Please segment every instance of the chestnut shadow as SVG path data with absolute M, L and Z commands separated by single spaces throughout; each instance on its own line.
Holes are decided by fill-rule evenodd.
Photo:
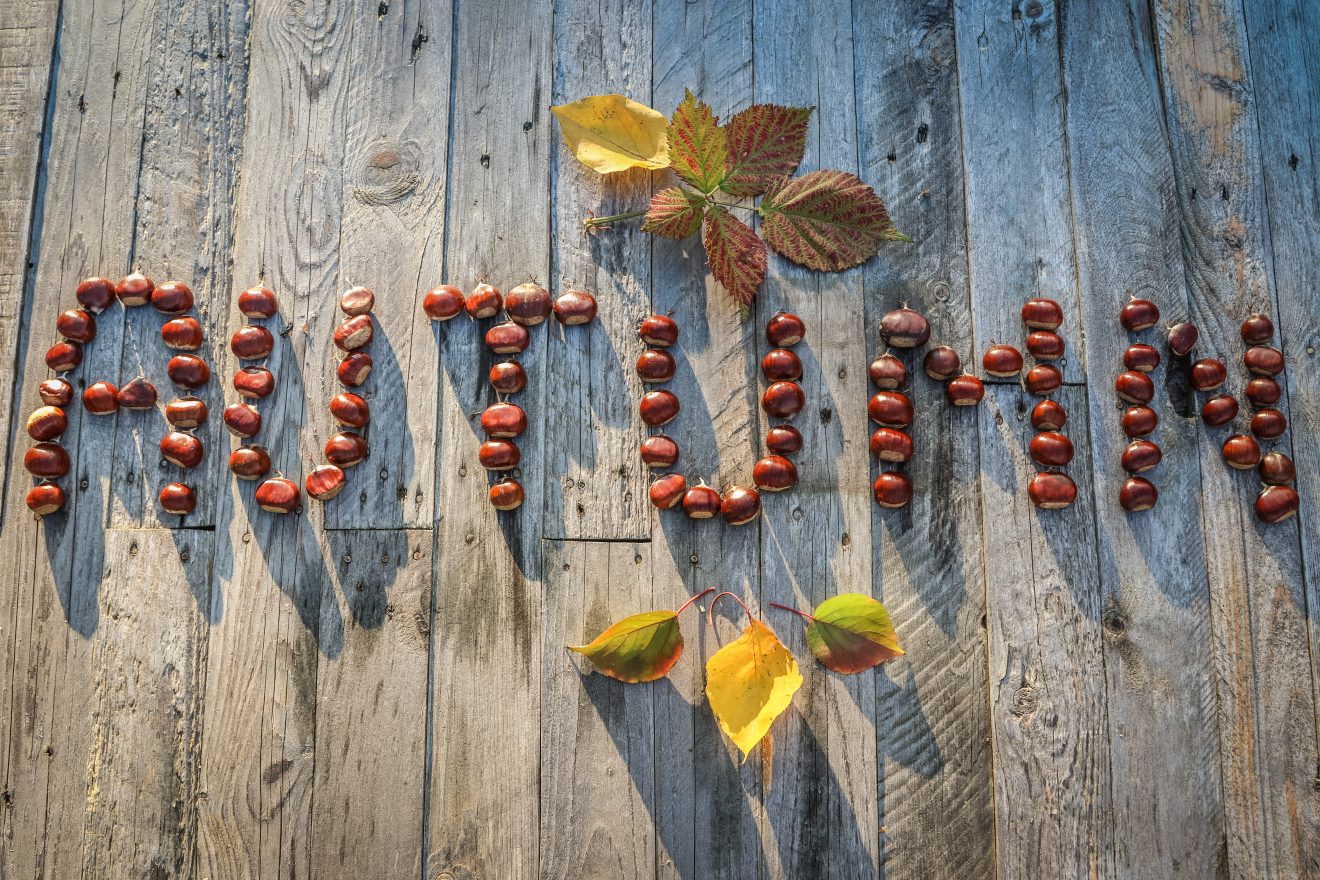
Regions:
M 877 806 L 878 822 L 882 830 L 887 825 L 887 784 L 886 761 L 893 761 L 927 780 L 934 779 L 944 772 L 945 762 L 939 744 L 917 693 L 915 677 L 909 668 L 901 681 L 895 681 L 883 666 L 875 669 L 879 763 L 877 769 Z M 883 866 L 887 863 L 889 838 L 883 831 L 879 835 L 879 861 L 883 877 Z M 902 840 L 894 842 L 899 846 L 903 846 Z
M 45 534 L 45 547 L 51 574 L 68 625 L 85 638 L 91 638 L 99 626 L 99 588 L 105 569 L 105 503 L 98 484 L 93 479 L 96 467 L 80 460 L 76 469 L 60 481 L 67 494 L 77 493 L 76 506 L 67 506 L 62 512 L 42 517 L 41 526 Z
M 394 584 L 399 572 L 407 563 L 409 551 L 407 532 L 401 530 L 385 529 L 381 530 L 331 530 L 326 533 L 327 552 L 335 567 L 337 581 L 353 620 L 357 626 L 370 629 L 380 627 L 385 620 L 388 606 L 387 589 Z M 328 578 L 322 598 L 323 606 L 338 605 Z

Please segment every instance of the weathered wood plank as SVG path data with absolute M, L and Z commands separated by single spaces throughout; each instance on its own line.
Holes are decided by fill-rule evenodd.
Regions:
M 492 359 L 481 338 L 488 321 L 448 327 L 442 332 L 437 463 L 436 593 L 432 632 L 432 744 L 424 875 L 469 874 L 515 879 L 534 876 L 539 862 L 539 732 L 542 626 L 541 517 L 544 493 L 544 414 L 547 400 L 546 337 L 538 334 L 521 360 L 530 378 L 518 401 L 529 414 L 529 429 L 520 439 L 525 506 L 509 513 L 496 512 L 487 501 L 489 480 L 479 464 L 476 416 L 493 398 L 486 376 Z M 526 218 L 548 216 L 551 123 L 548 112 L 553 34 L 551 5 L 501 2 L 457 7 L 452 34 L 456 51 L 452 97 L 445 271 L 447 280 L 468 289 L 477 281 L 550 276 L 549 223 L 526 223 Z M 485 755 L 482 763 L 469 760 L 476 751 Z
M 1128 335 L 1116 319 L 1128 291 L 1159 303 L 1168 326 L 1188 315 L 1175 191 L 1145 3 L 1072 6 L 1063 18 L 1060 36 L 1067 101 L 1067 124 L 1080 290 L 1086 322 L 1089 375 L 1086 413 L 1072 413 L 1071 437 L 1090 446 L 1103 609 L 1117 876 L 1152 874 L 1193 878 L 1217 876 L 1223 869 L 1224 826 L 1208 600 L 1200 519 L 1199 419 L 1185 381 L 1185 363 L 1169 356 L 1159 328 Z M 1122 350 L 1136 339 L 1156 345 L 1166 358 L 1153 374 L 1161 423 L 1154 437 L 1164 452 L 1162 467 L 1148 475 L 1160 490 L 1159 505 L 1150 512 L 1125 514 L 1116 503 L 1127 474 L 1118 465 L 1126 439 L 1110 381 L 1122 370 Z
M 872 509 L 873 593 L 889 607 L 907 654 L 887 664 L 877 678 L 878 783 L 880 803 L 880 863 L 884 876 L 985 877 L 993 872 L 994 843 L 984 625 L 985 601 L 978 483 L 980 456 L 975 414 L 947 406 L 941 387 L 921 373 L 920 356 L 898 351 L 909 367 L 908 392 L 917 408 L 913 434 L 918 453 L 906 469 L 917 490 L 909 508 L 898 510 Z M 861 174 L 881 194 L 897 226 L 914 239 L 912 244 L 886 246 L 878 259 L 864 267 L 866 344 L 849 362 L 854 371 L 885 349 L 877 325 L 882 314 L 905 301 L 928 317 L 940 341 L 970 361 L 974 351 L 967 267 L 953 7 L 942 0 L 900 3 L 857 19 L 857 93 Z M 870 387 L 848 405 L 863 414 Z
M 557 439 L 545 447 L 546 528 L 548 537 L 634 539 L 650 537 L 647 470 L 637 457 L 645 427 L 636 416 L 636 403 L 644 389 L 633 366 L 644 345 L 636 334 L 637 326 L 650 312 L 651 236 L 640 232 L 640 220 L 622 222 L 602 234 L 588 235 L 581 224 L 590 211 L 601 217 L 645 207 L 653 190 L 673 176 L 638 169 L 605 177 L 581 165 L 557 136 L 551 165 L 555 294 L 574 288 L 591 290 L 599 303 L 597 320 L 584 327 L 562 328 L 553 324 L 546 379 L 554 390 L 546 416 L 547 435 Z M 646 104 L 652 101 L 652 7 L 650 3 L 561 0 L 555 4 L 555 72 L 553 104 L 568 103 L 589 95 L 620 92 Z M 673 108 L 667 103 L 656 108 L 668 114 Z
M 1260 486 L 1255 474 L 1230 471 L 1216 452 L 1225 430 L 1202 429 L 1202 505 L 1218 693 L 1229 866 L 1233 875 L 1287 877 L 1308 876 L 1320 859 L 1320 841 L 1309 831 L 1320 825 L 1320 792 L 1315 788 L 1316 717 L 1297 519 L 1275 528 L 1256 522 L 1251 508 Z M 1184 257 L 1192 295 L 1191 315 L 1202 330 L 1197 355 L 1223 357 L 1231 366 L 1226 390 L 1239 393 L 1244 382 L 1239 321 L 1254 311 L 1279 314 L 1270 281 L 1266 204 L 1241 5 L 1207 0 L 1199 5 L 1158 2 L 1155 17 L 1161 75 L 1182 223 Z M 1287 433 L 1273 446 L 1291 448 Z

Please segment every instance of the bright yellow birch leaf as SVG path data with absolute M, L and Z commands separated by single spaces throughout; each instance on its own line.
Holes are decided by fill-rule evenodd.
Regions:
M 637 167 L 660 170 L 669 166 L 666 133 L 668 122 L 663 115 L 651 108 L 618 94 L 591 96 L 571 103 L 550 108 L 559 121 L 566 142 L 578 160 L 599 173 L 606 174 Z
M 706 693 L 719 726 L 742 751 L 744 760 L 770 729 L 772 723 L 789 705 L 794 694 L 803 682 L 795 659 L 766 624 L 752 618 L 740 637 L 722 648 L 708 660 Z

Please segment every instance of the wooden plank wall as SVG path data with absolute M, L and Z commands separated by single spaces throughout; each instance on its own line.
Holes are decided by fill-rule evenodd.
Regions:
M 0 876 L 665 878 L 1320 877 L 1320 668 L 1316 526 L 1320 251 L 1316 132 L 1320 130 L 1320 17 L 1311 3 L 904 0 L 879 6 L 827 3 L 384 0 L 378 3 L 148 0 L 50 0 L 6 8 L 0 22 L 0 348 L 5 429 L 0 446 Z M 650 238 L 628 224 L 588 238 L 581 217 L 638 208 L 666 175 L 636 171 L 601 180 L 565 150 L 547 105 L 616 90 L 668 112 L 690 87 L 725 118 L 758 100 L 815 106 L 804 168 L 841 167 L 872 183 L 912 239 L 849 274 L 813 275 L 778 259 L 747 320 L 706 274 L 697 243 Z M 160 515 L 154 495 L 177 472 L 158 459 L 159 413 L 93 418 L 70 408 L 68 511 L 36 523 L 24 512 L 23 419 L 34 405 L 53 322 L 82 276 L 134 269 L 192 284 L 214 369 L 197 512 L 179 521 Z M 1123 439 L 1112 384 L 1129 341 L 1115 314 L 1130 294 L 1202 327 L 1198 356 L 1224 357 L 1235 392 L 1245 383 L 1238 323 L 1253 310 L 1277 316 L 1291 431 L 1274 445 L 1296 457 L 1304 515 L 1274 528 L 1254 520 L 1255 475 L 1225 469 L 1178 360 L 1156 370 L 1161 505 L 1131 517 L 1116 507 Z M 974 368 L 991 341 L 1023 342 L 1016 309 L 1036 291 L 1064 303 L 1074 507 L 1045 514 L 1027 502 L 1030 395 L 996 379 L 977 410 L 951 409 L 910 352 L 917 497 L 902 511 L 872 504 L 866 366 L 883 348 L 877 318 L 906 301 Z M 303 475 L 329 436 L 338 292 L 356 283 L 377 291 L 372 451 L 335 504 L 274 518 L 223 467 L 232 444 L 214 416 L 231 400 L 233 294 L 259 282 L 277 291 L 276 395 L 264 403 L 261 441 L 286 475 Z M 782 308 L 807 320 L 799 488 L 766 500 L 757 524 L 737 529 L 651 510 L 637 447 L 636 322 L 654 310 L 679 319 L 676 437 L 686 473 L 720 488 L 748 480 L 767 423 L 757 407 L 765 320 Z M 742 762 L 704 704 L 704 662 L 745 623 L 733 603 L 681 621 L 688 651 L 666 682 L 625 688 L 563 651 L 627 613 L 676 605 L 710 585 L 741 595 L 799 655 L 806 682 L 764 749 Z M 523 509 L 501 514 L 488 507 L 477 416 L 492 399 L 480 323 L 430 324 L 416 306 L 427 286 L 486 282 L 594 290 L 600 319 L 584 328 L 542 327 L 524 354 Z M 877 671 L 845 679 L 809 662 L 801 627 L 766 602 L 808 607 L 842 591 L 870 592 L 888 603 L 908 653 Z M 75 383 L 147 377 L 170 397 L 155 312 L 108 309 Z

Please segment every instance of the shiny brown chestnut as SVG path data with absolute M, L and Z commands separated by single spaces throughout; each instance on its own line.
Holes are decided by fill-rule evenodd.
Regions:
M 465 309 L 470 317 L 477 319 L 489 318 L 497 314 L 503 305 L 503 298 L 501 292 L 492 285 L 480 282 L 465 299 Z
M 336 370 L 337 376 L 342 385 L 346 387 L 359 387 L 365 382 L 372 369 L 373 361 L 369 354 L 361 351 L 354 351 L 341 361 Z
M 1184 357 L 1191 353 L 1199 338 L 1199 330 L 1192 322 L 1181 322 L 1168 329 L 1168 343 L 1170 350 L 1175 356 Z
M 1212 427 L 1219 427 L 1231 423 L 1236 417 L 1239 411 L 1238 401 L 1230 395 L 1222 394 L 1209 398 L 1202 407 L 1201 416 L 1204 423 Z
M 661 469 L 672 467 L 678 460 L 680 453 L 678 444 L 668 436 L 661 434 L 646 438 L 641 444 L 640 453 L 643 462 L 652 469 Z
M 648 496 L 651 503 L 658 509 L 669 509 L 681 503 L 687 490 L 686 478 L 679 474 L 672 473 L 661 476 L 652 482 L 648 490 Z
M 1064 473 L 1049 471 L 1038 473 L 1032 477 L 1028 484 L 1028 495 L 1033 504 L 1039 508 L 1049 510 L 1066 508 L 1076 500 L 1077 488 L 1073 480 Z
M 339 432 L 328 439 L 323 450 L 324 456 L 328 462 L 342 468 L 350 467 L 358 464 L 368 456 L 368 446 L 366 440 L 358 434 L 351 432 Z
M 1148 435 L 1154 431 L 1158 425 L 1159 418 L 1155 410 L 1147 406 L 1135 406 L 1126 409 L 1121 418 L 1121 424 L 1124 434 L 1130 438 L 1142 437 Z
M 1136 343 L 1129 346 L 1123 354 L 1123 364 L 1126 369 L 1149 373 L 1158 367 L 1161 360 L 1159 352 L 1155 347 L 1142 343 Z
M 775 492 L 787 490 L 797 484 L 798 478 L 797 469 L 793 462 L 782 456 L 773 454 L 764 457 L 757 461 L 753 468 L 752 474 L 753 482 L 759 490 Z
M 1252 434 L 1259 439 L 1272 440 L 1277 438 L 1284 434 L 1287 429 L 1287 420 L 1285 415 L 1279 410 L 1272 408 L 1267 408 L 1257 411 L 1250 420 L 1250 429 Z
M 165 314 L 181 314 L 191 309 L 194 304 L 194 296 L 190 287 L 182 282 L 168 281 L 156 287 L 151 294 L 151 304 L 158 311 Z
M 754 489 L 738 486 L 734 486 L 727 490 L 721 498 L 721 515 L 726 523 L 737 526 L 751 522 L 759 515 L 761 507 L 759 493 Z
M 1281 387 L 1273 378 L 1260 376 L 1250 379 L 1245 388 L 1245 395 L 1254 406 L 1261 407 L 1269 406 L 1278 402 L 1282 395 Z
M 722 505 L 722 499 L 718 491 L 706 485 L 700 485 L 687 488 L 682 498 L 682 506 L 684 511 L 691 519 L 709 519 L 719 515 Z
M 82 280 L 78 285 L 75 292 L 76 298 L 81 306 L 95 313 L 100 313 L 114 301 L 114 284 L 110 279 L 98 276 L 94 276 Z
M 1195 390 L 1204 391 L 1213 390 L 1223 384 L 1227 377 L 1227 371 L 1225 366 L 1220 360 L 1208 358 L 1196 361 L 1192 366 L 1190 372 L 1190 383 Z
M 60 437 L 67 429 L 68 424 L 65 412 L 59 407 L 47 405 L 38 408 L 30 414 L 26 422 L 26 431 L 31 438 L 39 442 L 52 441 Z
M 1023 379 L 1023 384 L 1027 391 L 1038 396 L 1044 396 L 1058 389 L 1062 384 L 1063 379 L 1061 371 L 1052 364 L 1036 364 L 1027 371 Z
M 794 346 L 804 338 L 806 331 L 805 324 L 801 318 L 794 314 L 787 312 L 779 312 L 767 322 L 766 331 L 766 339 L 773 347 L 784 348 Z
M 51 479 L 62 477 L 67 474 L 70 468 L 70 459 L 66 450 L 58 444 L 47 442 L 42 442 L 27 450 L 24 457 L 24 467 L 32 475 L 40 478 Z
M 1126 402 L 1136 404 L 1146 404 L 1154 397 L 1154 386 L 1152 380 L 1146 373 L 1131 370 L 1120 373 L 1115 382 L 1115 390 L 1119 398 Z
M 50 482 L 43 482 L 30 488 L 26 496 L 26 504 L 30 511 L 40 518 L 55 513 L 62 509 L 66 503 L 65 493 L 57 484 Z
M 891 354 L 885 354 L 873 360 L 869 366 L 868 371 L 872 383 L 881 390 L 895 390 L 901 387 L 906 380 L 906 367 L 900 359 Z
M 121 304 L 127 307 L 133 307 L 145 305 L 150 301 L 155 285 L 151 279 L 139 272 L 134 272 L 122 278 L 116 285 L 115 293 Z
M 168 320 L 162 326 L 160 332 L 161 337 L 166 346 L 172 349 L 190 351 L 200 348 L 204 340 L 203 328 L 197 319 L 189 316 Z
M 881 319 L 880 324 L 881 335 L 889 345 L 901 348 L 915 348 L 925 344 L 929 339 L 931 330 L 927 319 L 916 311 L 906 307 L 887 312 Z
M 679 329 L 677 323 L 670 317 L 666 315 L 652 315 L 642 321 L 638 329 L 639 336 L 648 345 L 667 348 L 676 344 L 679 336 Z
M 136 411 L 145 411 L 154 408 L 158 399 L 157 388 L 144 378 L 139 377 L 119 388 L 117 396 L 118 405 L 124 409 Z
M 210 369 L 208 364 L 199 357 L 189 354 L 182 354 L 171 358 L 167 365 L 167 373 L 172 382 L 187 389 L 195 389 L 206 385 L 210 378 Z
M 1295 467 L 1292 459 L 1285 454 L 1276 451 L 1264 454 L 1257 468 L 1261 481 L 1268 485 L 1282 485 L 1294 482 L 1296 475 Z
M 1285 520 L 1297 513 L 1300 505 L 1300 499 L 1296 490 L 1289 486 L 1273 485 L 1265 487 L 1259 495 L 1254 506 L 1257 517 L 1262 521 L 1269 524 L 1274 524 Z
M 86 411 L 95 415 L 109 415 L 115 413 L 118 409 L 118 388 L 110 382 L 101 381 L 92 384 L 85 389 L 82 396 L 83 404 Z
M 1119 497 L 1119 504 L 1126 512 L 1137 512 L 1153 508 L 1158 500 L 1158 490 L 1150 481 L 1142 477 L 1134 476 L 1127 479 L 1120 490 Z
M 597 311 L 597 303 L 595 298 L 588 292 L 576 290 L 568 290 L 554 301 L 554 311 L 556 318 L 562 325 L 569 326 L 578 325 L 587 323 L 594 319 Z
M 1153 326 L 1159 321 L 1160 313 L 1158 307 L 1150 300 L 1133 297 L 1120 309 L 1119 319 L 1123 327 L 1130 331 L 1139 331 Z
M 642 420 L 648 425 L 654 427 L 666 424 L 678 415 L 681 407 L 678 398 L 670 392 L 665 390 L 649 391 L 643 396 L 639 404 L 639 410 Z
M 1264 344 L 1269 342 L 1272 338 L 1274 333 L 1274 326 L 1272 320 L 1267 316 L 1260 314 L 1252 314 L 1242 324 L 1240 330 L 1242 340 L 1250 345 Z
M 247 438 L 255 436 L 259 432 L 261 425 L 261 415 L 254 405 L 243 403 L 235 403 L 227 406 L 223 412 L 222 419 L 228 430 L 234 435 L 241 438 Z
M 923 368 L 927 375 L 938 381 L 946 381 L 958 375 L 961 371 L 961 360 L 956 351 L 950 347 L 941 345 L 931 349 L 927 352 L 923 360 Z
M 945 396 L 949 403 L 955 406 L 975 406 L 984 398 L 984 385 L 980 379 L 969 374 L 963 374 L 952 379 L 945 385 Z
M 1067 417 L 1065 407 L 1053 400 L 1046 399 L 1039 402 L 1034 406 L 1031 415 L 1031 422 L 1034 428 L 1039 431 L 1060 431 L 1066 423 Z
M 171 482 L 163 486 L 158 496 L 161 508 L 167 513 L 182 516 L 192 513 L 196 506 L 196 498 L 191 488 L 186 484 L 179 482 Z
M 85 344 L 92 342 L 95 338 L 97 329 L 96 320 L 90 312 L 82 309 L 71 309 L 63 312 L 56 318 L 56 329 L 60 336 L 70 341 Z
M 544 322 L 553 311 L 553 303 L 549 292 L 537 284 L 528 282 L 516 286 L 504 297 L 504 308 L 511 321 L 525 327 L 535 326 Z
M 1259 445 L 1255 438 L 1247 435 L 1238 434 L 1228 437 L 1220 449 L 1225 462 L 1234 468 L 1243 470 L 1255 468 L 1260 462 L 1262 457 Z
M 447 321 L 455 317 L 464 310 L 464 298 L 460 289 L 452 285 L 439 285 L 427 291 L 423 298 L 422 308 L 432 321 Z
M 1162 459 L 1162 451 L 1156 443 L 1148 440 L 1138 439 L 1130 442 L 1121 455 L 1120 463 L 1124 470 L 1133 474 L 1141 473 L 1156 467 Z
M 196 437 L 190 434 L 178 431 L 172 431 L 163 438 L 160 443 L 160 450 L 163 458 L 176 466 L 187 469 L 193 468 L 200 464 L 204 457 L 204 450 L 202 442 Z
M 519 392 L 525 387 L 527 378 L 524 370 L 519 363 L 512 361 L 507 361 L 494 364 L 489 371 L 489 381 L 494 390 L 503 394 L 511 394 Z
M 511 354 L 520 353 L 526 350 L 530 343 L 530 335 L 525 326 L 510 321 L 497 324 L 488 329 L 485 335 L 485 343 L 491 352 L 497 354 Z
M 1248 371 L 1253 375 L 1270 377 L 1275 376 L 1282 372 L 1284 368 L 1284 359 L 1282 353 L 1277 349 L 1267 345 L 1259 345 L 1246 348 L 1244 355 L 1244 363 Z
M 789 381 L 795 381 L 801 378 L 803 372 L 803 368 L 800 358 L 791 350 L 783 348 L 776 348 L 768 352 L 763 358 L 761 364 L 763 373 L 768 382 Z
M 914 446 L 911 436 L 897 428 L 879 427 L 871 436 L 869 445 L 871 453 L 881 461 L 892 462 L 905 462 L 910 460 L 913 454 Z
M 171 426 L 178 429 L 190 429 L 198 427 L 206 423 L 209 415 L 207 404 L 199 398 L 193 397 L 186 397 L 173 400 L 166 406 L 165 413 L 166 419 Z
M 1034 297 L 1027 300 L 1022 307 L 1021 316 L 1023 323 L 1030 328 L 1050 330 L 1055 330 L 1063 323 L 1064 317 L 1062 309 L 1058 302 L 1048 298 L 1040 297 Z
M 375 299 L 373 291 L 363 286 L 354 286 L 342 293 L 339 300 L 339 307 L 344 314 L 350 317 L 362 316 L 371 312 L 374 307 Z
M 1074 457 L 1074 448 L 1070 439 L 1062 433 L 1051 431 L 1047 431 L 1038 434 L 1033 437 L 1029 445 L 1029 456 L 1038 464 L 1048 467 L 1061 467 L 1068 464 Z
M 495 471 L 511 470 L 520 463 L 520 451 L 517 445 L 509 440 L 501 439 L 491 439 L 482 443 L 479 449 L 479 461 L 485 469 Z
M 527 429 L 528 421 L 523 410 L 515 404 L 502 402 L 490 405 L 483 412 L 481 416 L 481 425 L 484 432 L 491 437 L 500 438 L 511 438 L 520 436 Z
M 501 511 L 509 511 L 520 507 L 525 499 L 525 492 L 520 482 L 510 477 L 506 477 L 493 484 L 488 491 L 488 499 L 492 506 Z
M 242 396 L 249 399 L 261 399 L 269 396 L 274 391 L 276 383 L 273 373 L 264 367 L 245 367 L 234 375 L 232 383 L 235 390 Z
M 273 335 L 265 327 L 254 325 L 250 325 L 239 328 L 231 337 L 231 350 L 238 359 L 249 360 L 260 359 L 269 355 L 273 348 L 274 342 Z
M 794 455 L 803 448 L 803 437 L 800 431 L 791 425 L 784 424 L 771 427 L 767 432 L 765 438 L 765 446 L 769 452 L 781 455 Z
M 1003 344 L 994 344 L 983 355 L 982 364 L 984 369 L 990 375 L 998 377 L 1010 377 L 1019 375 L 1024 364 L 1023 356 L 1014 346 Z
M 868 403 L 868 416 L 878 424 L 888 427 L 904 428 L 911 423 L 914 415 L 914 408 L 911 400 L 904 393 L 893 391 L 880 391 L 871 397 Z
M 1047 330 L 1037 330 L 1028 335 L 1026 346 L 1030 354 L 1038 360 L 1056 360 L 1062 358 L 1065 352 L 1065 344 L 1063 338 L 1057 333 Z
M 83 349 L 79 343 L 63 340 L 51 346 L 45 354 L 45 362 L 50 369 L 58 373 L 72 370 L 81 364 L 83 357 Z
M 291 480 L 281 477 L 265 479 L 255 490 L 255 499 L 260 507 L 269 512 L 284 514 L 295 513 L 301 510 L 301 497 L 299 487 Z
M 263 286 L 254 286 L 243 291 L 238 296 L 237 303 L 240 313 L 249 318 L 262 319 L 273 317 L 277 312 L 277 301 L 274 292 Z
M 913 492 L 913 487 L 910 479 L 903 473 L 889 471 L 880 473 L 873 485 L 873 497 L 878 505 L 885 508 L 902 508 L 910 502 Z
M 344 351 L 352 351 L 362 348 L 370 342 L 374 334 L 374 324 L 370 314 L 361 314 L 350 318 L 337 327 L 333 336 L 334 345 Z
M 330 413 L 337 424 L 351 428 L 363 428 L 370 422 L 370 409 L 368 403 L 359 395 L 349 392 L 339 393 L 332 398 L 329 404 Z
M 258 445 L 248 445 L 239 447 L 232 452 L 228 461 L 229 470 L 239 478 L 247 480 L 255 480 L 264 476 L 270 471 L 271 463 L 269 455 L 265 449 Z
M 42 381 L 37 389 L 41 399 L 46 405 L 62 407 L 66 406 L 71 402 L 73 395 L 73 388 L 71 384 L 62 378 L 55 378 Z
M 800 386 L 795 382 L 784 381 L 772 383 L 763 394 L 761 400 L 762 409 L 768 414 L 777 418 L 790 419 L 798 413 L 805 405 L 805 395 Z
M 346 482 L 346 475 L 342 468 L 335 465 L 325 464 L 317 467 L 307 476 L 304 482 L 305 489 L 309 497 L 319 501 L 328 501 L 337 495 L 343 488 Z
M 638 376 L 645 383 L 660 383 L 669 381 L 674 377 L 676 370 L 676 362 L 674 358 L 668 351 L 661 349 L 649 349 L 642 352 L 636 361 L 635 368 Z

